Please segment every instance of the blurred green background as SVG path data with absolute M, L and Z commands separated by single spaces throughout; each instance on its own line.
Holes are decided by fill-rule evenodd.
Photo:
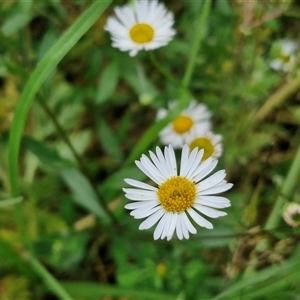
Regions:
M 57 290 L 57 284 L 76 299 L 300 299 L 299 229 L 290 227 L 279 216 L 275 228 L 266 225 L 279 196 L 281 203 L 300 202 L 299 177 L 288 178 L 300 143 L 300 93 L 299 53 L 296 53 L 296 66 L 292 72 L 275 71 L 270 66 L 270 61 L 278 56 L 278 45 L 283 38 L 300 42 L 300 4 L 296 1 L 258 1 L 212 0 L 200 50 L 197 55 L 189 90 L 197 101 L 205 103 L 212 113 L 215 132 L 223 135 L 224 152 L 217 169 L 226 169 L 228 181 L 235 185 L 226 195 L 233 205 L 227 211 L 228 216 L 213 221 L 214 230 L 200 229 L 186 241 L 153 241 L 152 230 L 138 231 L 139 220 L 134 220 L 123 207 L 127 202 L 122 191 L 125 178 L 146 179 L 133 163 L 142 154 L 160 144 L 158 134 L 162 126 L 155 126 L 157 108 L 166 107 L 169 100 L 179 99 L 178 85 L 164 76 L 153 62 L 157 61 L 167 72 L 180 81 L 188 63 L 198 20 L 205 1 L 161 0 L 175 15 L 176 37 L 167 45 L 150 53 L 142 51 L 134 58 L 112 47 L 109 34 L 102 29 L 115 5 L 124 5 L 126 1 L 98 1 L 99 11 L 90 9 L 97 1 L 48 1 L 0 1 L 0 200 L 0 299 L 54 299 L 63 298 Z M 288 182 L 293 185 L 288 197 L 281 190 Z M 70 34 L 60 48 L 59 39 L 69 28 Z M 74 28 L 75 21 L 83 15 L 84 21 Z M 18 179 L 18 187 L 12 188 L 13 177 Z M 14 168 L 14 156 L 17 160 L 17 174 Z M 18 152 L 18 135 L 22 136 Z

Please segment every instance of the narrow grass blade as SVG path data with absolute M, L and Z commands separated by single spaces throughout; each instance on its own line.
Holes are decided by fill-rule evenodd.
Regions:
M 164 293 L 149 291 L 151 290 L 144 290 L 130 289 L 119 287 L 115 285 L 107 285 L 90 282 L 62 282 L 63 287 L 72 295 L 77 297 L 86 299 L 90 299 L 90 300 L 99 298 L 101 296 L 128 297 L 135 299 L 139 299 L 148 300 L 146 299 L 167 300 L 176 299 L 176 296 Z
M 19 194 L 18 179 L 18 157 L 20 146 L 21 135 L 24 128 L 26 119 L 30 108 L 37 92 L 45 80 L 67 53 L 95 22 L 111 2 L 110 0 L 105 1 L 97 1 L 88 8 L 79 18 L 59 39 L 38 64 L 37 67 L 31 75 L 18 102 L 15 113 L 10 132 L 9 147 L 9 165 L 11 189 L 13 197 L 17 197 Z

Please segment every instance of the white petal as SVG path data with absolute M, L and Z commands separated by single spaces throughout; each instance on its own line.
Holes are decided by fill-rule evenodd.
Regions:
M 166 212 L 160 220 L 154 232 L 154 240 L 156 240 L 160 238 L 165 227 L 169 227 L 169 221 L 168 223 L 169 216 L 168 212 L 167 214 Z
M 145 196 L 151 196 L 156 195 L 156 191 L 151 191 L 142 189 L 128 188 L 123 188 L 123 191 L 128 194 L 134 194 L 141 195 L 142 199 Z
M 200 165 L 201 160 L 204 153 L 204 151 L 202 148 L 201 150 L 196 152 L 196 155 L 193 161 L 192 160 L 192 165 L 191 165 L 189 170 L 186 176 L 191 180 L 193 180 L 196 174 L 198 174 L 198 169 Z
M 167 240 L 170 240 L 171 239 L 173 235 L 175 230 L 178 217 L 178 215 L 179 214 L 175 213 L 173 214 L 172 215 L 172 216 L 169 228 L 167 234 L 166 232 Z M 165 237 L 164 232 L 162 238 L 164 238 Z
M 180 216 L 179 218 L 180 215 L 178 215 L 176 226 L 176 231 L 177 237 L 181 240 L 183 239 L 183 235 L 182 230 L 180 219 L 179 220 Z
M 208 229 L 212 229 L 213 227 L 213 225 L 208 221 L 201 216 L 197 213 L 191 208 L 190 207 L 187 211 L 193 220 L 200 226 L 204 227 Z
M 161 173 L 160 169 L 155 166 L 147 156 L 143 154 L 140 160 L 140 161 L 147 170 L 154 176 L 158 178 L 163 181 L 165 180 L 165 178 L 163 174 Z
M 184 218 L 182 218 L 185 224 L 185 225 L 189 232 L 192 232 L 190 233 L 195 234 L 197 232 L 195 228 L 190 221 L 185 212 L 181 214 L 184 216 L 182 217 Z
M 162 209 L 159 210 L 150 216 L 140 224 L 139 229 L 141 230 L 145 229 L 149 229 L 151 227 L 156 223 L 157 223 L 160 218 L 164 215 L 165 211 Z
M 132 179 L 124 179 L 125 182 L 130 185 L 133 186 L 144 189 L 149 190 L 155 191 L 158 189 L 148 184 Z
M 158 147 L 156 147 L 156 153 L 161 165 L 163 165 L 163 167 L 167 175 L 167 177 L 171 177 L 172 175 L 172 173 L 168 165 L 166 158 L 163 154 L 160 148 Z
M 157 200 L 157 197 L 155 192 L 152 192 L 152 195 L 151 193 L 148 195 L 145 194 L 141 195 L 143 194 L 139 194 L 131 193 L 125 194 L 125 197 L 131 200 L 136 201 L 144 201 Z
M 189 155 L 189 148 L 187 144 L 186 143 L 183 147 L 181 157 L 180 172 L 180 176 L 185 176 L 187 172 L 187 163 Z
M 220 170 L 199 183 L 198 186 L 201 185 L 201 189 L 204 190 L 209 188 L 213 186 L 215 186 L 219 183 L 224 179 L 226 175 L 225 170 Z
M 145 201 L 141 202 L 139 201 L 137 202 L 132 202 L 125 205 L 124 207 L 129 210 L 132 210 L 140 208 L 147 209 L 145 208 L 149 207 L 150 203 L 149 202 L 151 201 Z M 153 202 L 155 201 L 151 202 L 153 203 L 156 204 L 154 203 L 160 204 L 157 202 Z
M 173 213 L 169 212 L 166 212 L 166 226 L 164 226 L 163 230 L 160 237 L 162 239 L 164 239 L 167 235 L 169 231 L 170 226 L 172 222 L 173 217 Z
M 187 228 L 186 224 L 184 220 L 184 215 L 186 214 L 182 213 L 180 214 L 179 215 L 179 222 L 180 220 L 183 236 L 186 238 L 184 239 L 189 239 L 189 232 Z
M 177 165 L 174 151 L 171 145 L 168 147 L 168 151 L 167 160 L 165 160 L 169 163 L 171 171 L 173 176 L 177 176 L 178 172 L 177 174 Z
M 134 217 L 136 219 L 140 219 L 145 218 L 149 216 L 154 214 L 157 211 L 161 209 L 162 208 L 158 205 L 155 205 L 157 206 L 147 209 L 143 209 L 145 208 L 138 209 L 131 211 L 130 215 Z
M 177 175 L 177 171 L 176 162 L 175 163 L 175 167 L 173 164 L 175 160 L 175 154 L 173 149 L 171 145 L 169 147 L 165 147 L 164 152 L 164 154 L 166 162 L 169 172 L 169 173 L 171 176 L 175 176 Z
M 146 168 L 145 167 L 140 161 L 135 161 L 135 162 L 139 169 L 143 172 L 152 180 L 159 185 L 164 182 L 163 181 L 162 179 L 151 172 Z
M 218 161 L 211 158 L 208 158 L 207 160 L 202 163 L 197 171 L 198 175 L 195 176 L 194 179 L 197 183 L 198 182 L 203 178 L 209 174 L 216 166 Z M 198 173 L 200 169 L 201 171 L 202 172 Z
M 196 203 L 193 207 L 202 213 L 209 217 L 214 218 L 218 218 L 218 217 L 227 215 L 227 213 L 222 211 L 215 210 L 215 209 L 204 206 L 201 205 Z
M 201 184 L 199 190 L 200 191 L 199 195 L 203 196 L 204 195 L 208 195 L 221 193 L 230 189 L 233 185 L 234 184 L 228 183 L 226 184 L 220 185 L 212 187 L 208 189 L 202 191 L 201 188 Z
M 162 174 L 163 174 L 164 178 L 168 178 L 169 176 L 168 168 L 167 167 L 164 159 L 162 160 L 161 160 L 151 151 L 149 151 L 150 156 L 152 160 L 157 168 L 158 169 L 159 169 Z

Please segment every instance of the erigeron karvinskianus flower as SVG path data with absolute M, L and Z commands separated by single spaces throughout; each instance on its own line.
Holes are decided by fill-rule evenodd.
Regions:
M 195 100 L 192 100 L 187 108 L 180 113 L 174 120 L 159 133 L 160 139 L 163 145 L 171 145 L 175 148 L 181 148 L 185 143 L 186 136 L 193 130 L 197 128 L 204 131 L 209 131 L 211 127 L 211 114 L 208 110 L 206 105 L 197 103 Z M 158 110 L 157 115 L 157 119 L 162 119 L 168 114 L 169 110 L 173 108 L 176 104 L 176 102 L 171 102 L 169 105 L 169 109 L 162 108 Z
M 291 40 L 281 40 L 283 41 L 279 41 L 278 46 L 279 48 L 277 57 L 270 61 L 270 65 L 274 70 L 288 72 L 292 71 L 294 69 L 296 62 L 296 58 L 295 54 L 298 47 L 297 43 L 295 41 Z
M 300 226 L 300 205 L 297 203 L 290 203 L 285 206 L 283 214 L 283 218 L 287 224 L 293 227 L 297 227 Z
M 148 229 L 158 222 L 154 232 L 154 239 L 165 239 L 170 240 L 175 232 L 179 239 L 189 239 L 189 233 L 196 234 L 196 229 L 192 223 L 196 223 L 202 227 L 212 229 L 214 225 L 201 215 L 212 218 L 216 218 L 227 215 L 225 212 L 218 210 L 230 206 L 230 201 L 224 197 L 215 195 L 229 190 L 233 185 L 224 180 L 226 174 L 225 170 L 221 170 L 209 176 L 208 176 L 217 165 L 217 160 L 210 158 L 201 162 L 204 151 L 196 148 L 190 153 L 188 145 L 184 145 L 182 150 L 180 168 L 179 173 L 177 170 L 177 165 L 174 151 L 172 146 L 166 146 L 163 153 L 159 147 L 156 148 L 156 154 L 149 150 L 151 161 L 146 155 L 142 155 L 141 159 L 135 163 L 140 170 L 146 174 L 157 186 L 153 186 L 133 179 L 125 179 L 126 183 L 134 188 L 124 188 L 125 195 L 128 199 L 134 201 L 125 206 L 126 209 L 132 210 L 130 214 L 137 219 L 147 218 L 138 226 L 140 230 Z
M 185 140 L 188 145 L 189 145 L 190 151 L 197 147 L 204 150 L 204 154 L 203 155 L 202 160 L 205 160 L 210 157 L 217 158 L 219 158 L 222 154 L 223 150 L 221 142 L 222 138 L 222 136 L 218 134 L 214 134 L 210 131 L 205 131 L 200 128 L 201 129 L 197 128 L 193 130 L 192 130 L 190 134 L 187 135 Z
M 172 27 L 174 23 L 173 13 L 167 10 L 164 5 L 155 0 L 137 0 L 131 5 L 125 5 L 121 7 L 116 7 L 115 10 L 116 17 L 109 17 L 105 26 L 104 29 L 111 34 L 112 46 L 118 48 L 122 51 L 129 51 L 129 56 L 134 56 L 141 50 L 150 50 L 158 48 L 168 44 L 175 34 L 176 32 Z

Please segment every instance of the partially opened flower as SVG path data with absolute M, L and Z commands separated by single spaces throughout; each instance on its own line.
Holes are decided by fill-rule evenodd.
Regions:
M 292 70 L 295 66 L 296 61 L 295 52 L 298 47 L 297 43 L 295 41 L 291 40 L 281 40 L 276 46 L 280 49 L 277 49 L 277 54 L 275 59 L 271 60 L 270 65 L 274 70 L 287 72 L 292 71 Z
M 211 114 L 208 110 L 206 104 L 200 104 L 193 100 L 192 100 L 188 107 L 183 111 L 167 126 L 159 133 L 160 138 L 161 142 L 165 145 L 171 145 L 175 148 L 181 148 L 185 143 L 185 138 L 193 129 L 197 128 L 204 131 L 209 131 L 211 127 Z M 158 110 L 157 119 L 162 119 L 168 114 L 169 110 L 162 108 Z M 176 104 L 176 102 L 171 102 L 168 109 L 172 109 Z
M 146 174 L 156 185 L 155 187 L 151 185 L 132 179 L 125 179 L 125 182 L 135 188 L 124 188 L 125 196 L 134 202 L 125 205 L 126 209 L 132 210 L 130 214 L 137 219 L 147 218 L 139 226 L 139 230 L 148 229 L 158 222 L 154 234 L 154 239 L 165 239 L 170 240 L 175 231 L 179 239 L 189 238 L 189 233 L 196 234 L 196 229 L 193 224 L 194 223 L 211 230 L 214 226 L 200 214 L 212 218 L 216 218 L 227 215 L 225 212 L 218 210 L 230 206 L 230 202 L 227 198 L 213 195 L 229 190 L 233 185 L 229 183 L 224 179 L 226 175 L 225 170 L 221 170 L 207 177 L 216 166 L 217 160 L 210 158 L 203 162 L 201 160 L 204 151 L 196 148 L 190 153 L 188 145 L 184 145 L 181 156 L 180 170 L 178 174 L 174 150 L 171 146 L 165 148 L 163 153 L 158 146 L 155 153 L 149 151 L 152 162 L 146 155 L 142 155 L 140 161 L 135 161 L 138 168 Z
M 300 226 L 300 205 L 297 203 L 288 203 L 284 209 L 283 216 L 284 219 L 287 224 L 293 227 L 296 227 Z
M 210 157 L 217 158 L 219 158 L 222 154 L 222 146 L 221 142 L 222 136 L 218 134 L 213 134 L 212 132 L 199 129 L 194 129 L 186 138 L 186 142 L 189 146 L 191 152 L 194 148 L 198 147 L 198 149 L 202 149 L 204 150 L 204 154 L 203 155 L 202 160 L 205 160 Z
M 136 0 L 133 5 L 127 5 L 120 7 L 116 7 L 115 10 L 116 17 L 109 17 L 105 26 L 104 29 L 111 34 L 112 46 L 118 48 L 122 51 L 129 51 L 129 56 L 134 56 L 141 50 L 150 50 L 158 48 L 168 44 L 175 34 L 176 32 L 172 27 L 174 22 L 173 13 L 168 11 L 163 4 L 159 4 L 157 0 Z

